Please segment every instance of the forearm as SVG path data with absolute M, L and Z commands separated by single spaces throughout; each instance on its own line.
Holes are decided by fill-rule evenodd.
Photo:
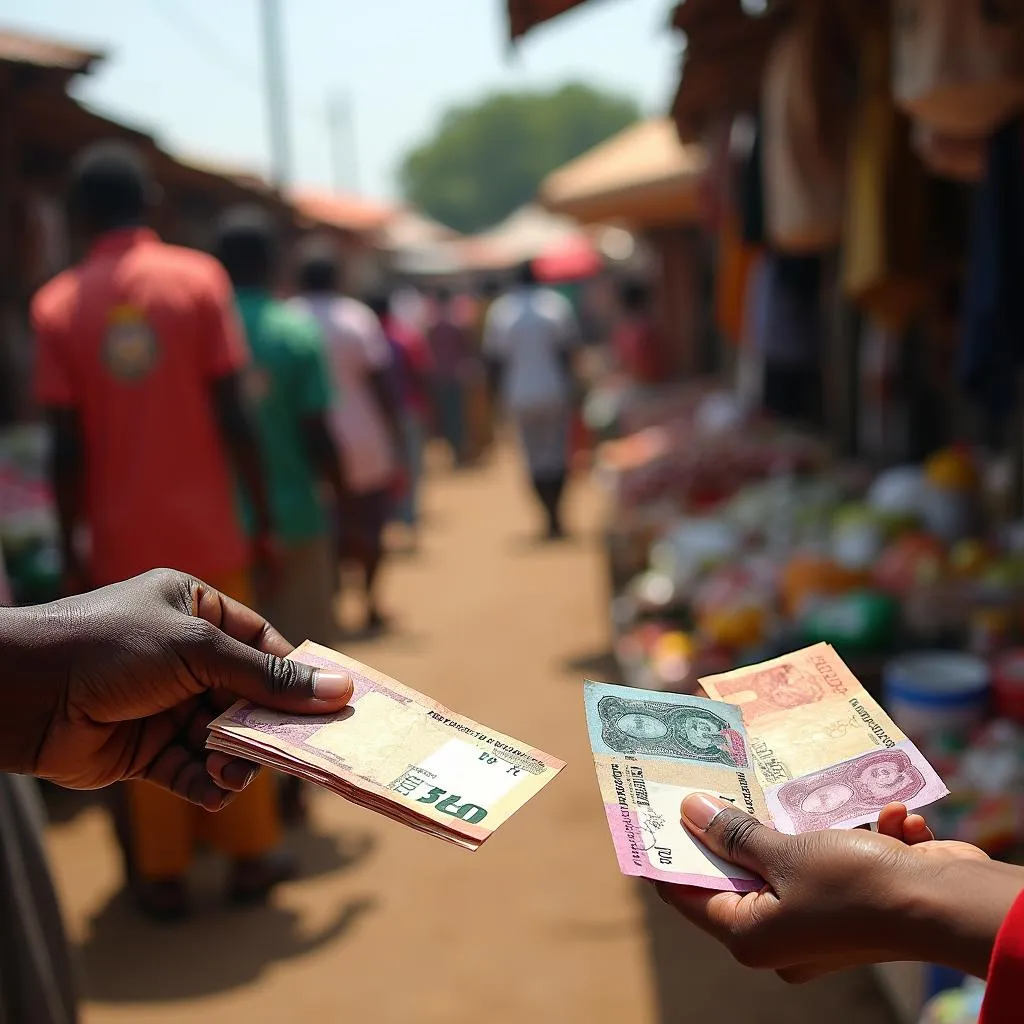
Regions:
M 380 372 L 371 377 L 372 389 L 388 431 L 395 453 L 396 459 L 401 463 L 405 463 L 403 436 L 400 416 L 399 403 L 386 373 Z
M 80 430 L 76 413 L 71 410 L 61 409 L 50 412 L 51 450 L 49 473 L 58 519 L 60 549 L 64 573 L 78 572 L 78 562 L 75 540 L 82 513 L 81 504 L 83 489 L 82 460 Z
M 75 542 L 78 525 L 81 520 L 81 493 L 82 483 L 81 476 L 74 468 L 57 465 L 52 475 L 52 486 L 57 513 L 61 562 L 64 572 L 73 571 L 77 565 L 78 558 Z
M 1024 887 L 1024 868 L 998 862 L 969 859 L 949 863 L 921 898 L 921 918 L 912 932 L 912 946 L 908 951 L 908 958 L 937 963 L 983 978 L 987 975 L 994 944 L 1001 925 Z
M 503 379 L 504 369 L 504 365 L 502 361 L 498 359 L 490 358 L 486 362 L 488 385 L 492 401 L 497 401 L 500 394 Z
M 231 447 L 233 461 L 244 488 L 249 498 L 253 512 L 257 534 L 264 535 L 272 532 L 272 522 L 268 495 L 261 461 L 255 444 L 236 440 Z
M 0 722 L 0 771 L 29 774 L 35 770 L 43 737 L 59 706 L 64 682 L 71 660 L 66 645 L 58 640 L 68 632 L 65 601 L 25 608 L 0 608 L 0 661 L 3 665 Z
M 330 489 L 337 508 L 342 508 L 350 496 L 350 492 L 345 477 L 341 453 L 322 419 L 312 419 L 304 425 L 304 439 L 308 457 L 318 476 Z
M 213 401 L 220 432 L 233 464 L 250 501 L 258 534 L 265 535 L 270 532 L 272 523 L 267 489 L 255 429 L 252 422 L 249 409 L 244 399 L 240 379 L 236 374 L 216 381 L 213 390 Z

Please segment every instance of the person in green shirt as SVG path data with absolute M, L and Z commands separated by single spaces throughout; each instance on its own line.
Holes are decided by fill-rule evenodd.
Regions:
M 319 324 L 273 296 L 279 260 L 277 235 L 269 215 L 258 207 L 242 206 L 229 209 L 219 221 L 215 253 L 227 270 L 235 289 L 236 301 L 253 360 L 249 385 L 268 490 L 273 529 L 282 546 L 279 578 L 267 582 L 260 609 L 294 643 L 307 638 L 330 646 L 336 638 L 337 629 L 332 606 L 338 568 L 330 525 L 339 518 L 325 507 L 325 496 L 341 507 L 347 495 L 340 457 L 325 418 L 334 398 Z

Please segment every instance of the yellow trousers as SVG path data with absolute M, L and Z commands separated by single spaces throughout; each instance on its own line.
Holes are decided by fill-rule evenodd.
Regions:
M 128 784 L 127 794 L 132 836 L 132 854 L 138 875 L 148 881 L 181 876 L 190 865 L 196 845 L 203 841 L 234 860 L 257 857 L 270 851 L 282 840 L 275 781 L 269 772 L 264 772 L 224 810 L 211 814 L 147 782 L 137 781 Z M 248 571 L 240 571 L 222 579 L 207 581 L 223 593 L 251 606 L 254 598 Z

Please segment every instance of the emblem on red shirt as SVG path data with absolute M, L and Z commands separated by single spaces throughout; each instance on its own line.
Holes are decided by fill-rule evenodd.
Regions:
M 107 330 L 103 341 L 103 360 L 110 372 L 119 379 L 131 382 L 140 381 L 148 375 L 156 365 L 159 357 L 159 347 L 155 333 L 142 312 L 134 306 L 122 305 L 113 308 L 109 314 Z

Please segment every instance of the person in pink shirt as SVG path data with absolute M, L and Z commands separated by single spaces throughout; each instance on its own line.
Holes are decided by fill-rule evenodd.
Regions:
M 370 307 L 379 318 L 392 353 L 392 381 L 399 406 L 399 414 L 404 442 L 407 476 L 405 490 L 397 500 L 394 510 L 395 519 L 404 524 L 414 536 L 419 518 L 418 490 L 422 476 L 425 444 L 430 421 L 430 383 L 434 365 L 432 354 L 423 334 L 393 314 L 391 296 L 382 294 L 371 300 Z
M 366 305 L 340 293 L 341 269 L 331 248 L 317 242 L 301 252 L 298 273 L 299 296 L 291 302 L 318 321 L 323 333 L 328 364 L 334 380 L 336 399 L 328 419 L 341 454 L 351 498 L 339 525 L 342 556 L 357 563 L 363 570 L 367 632 L 377 632 L 387 624 L 378 602 L 377 583 L 384 556 L 383 533 L 396 489 L 401 485 L 405 472 L 398 400 L 391 382 L 392 352 L 377 315 Z

